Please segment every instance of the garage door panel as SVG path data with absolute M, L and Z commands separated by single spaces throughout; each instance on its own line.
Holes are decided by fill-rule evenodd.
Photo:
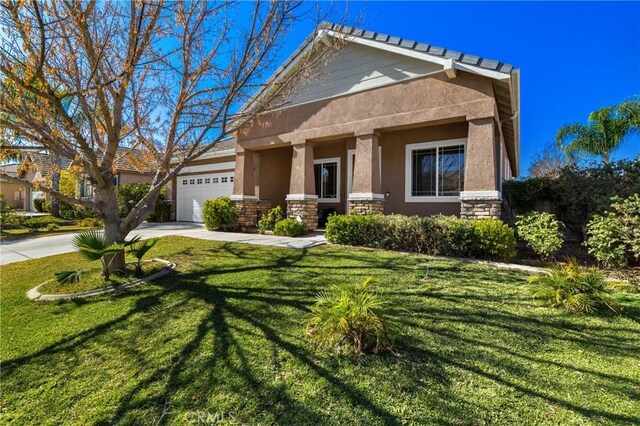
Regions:
M 186 176 L 178 176 L 177 181 L 178 186 L 177 193 L 177 220 L 182 221 L 203 222 L 202 209 L 203 204 L 206 200 L 223 196 L 231 196 L 233 188 L 233 172 L 219 173 L 202 174 Z

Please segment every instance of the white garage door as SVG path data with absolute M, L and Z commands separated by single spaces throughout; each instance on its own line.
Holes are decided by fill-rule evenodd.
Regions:
M 222 196 L 231 196 L 233 187 L 233 172 L 225 173 L 214 173 L 183 176 L 178 176 L 177 181 L 177 221 L 203 222 L 202 210 L 202 206 L 205 200 L 216 198 Z

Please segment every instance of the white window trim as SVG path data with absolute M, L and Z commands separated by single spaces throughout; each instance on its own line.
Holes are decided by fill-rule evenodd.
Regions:
M 428 202 L 432 203 L 445 202 L 460 202 L 460 196 L 412 196 L 411 192 L 412 174 L 412 152 L 418 150 L 463 145 L 465 157 L 465 168 L 467 159 L 467 138 L 461 138 L 459 139 L 454 139 L 437 141 L 411 144 L 407 144 L 405 148 L 405 202 L 410 203 Z M 438 190 L 439 180 L 439 162 L 437 159 L 436 164 L 437 169 L 436 174 L 436 191 Z
M 341 157 L 333 157 L 331 158 L 323 158 L 314 160 L 314 176 L 315 174 L 315 164 L 333 163 L 337 163 L 337 172 L 336 176 L 337 182 L 336 192 L 337 198 L 321 198 L 319 193 L 318 196 L 318 203 L 341 203 Z

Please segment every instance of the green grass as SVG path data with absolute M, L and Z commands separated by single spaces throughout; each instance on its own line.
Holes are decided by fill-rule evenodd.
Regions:
M 230 423 L 265 424 L 635 424 L 640 423 L 640 295 L 615 295 L 626 308 L 626 316 L 586 316 L 543 307 L 531 298 L 524 274 L 447 260 L 429 261 L 423 256 L 351 248 L 325 247 L 299 251 L 169 237 L 161 239 L 149 255 L 178 262 L 178 271 L 132 291 L 81 302 L 47 303 L 27 301 L 25 292 L 60 269 L 76 267 L 83 262 L 76 253 L 2 266 L 1 335 L 2 382 L 0 398 L 3 424 L 184 424 L 197 418 L 224 419 Z M 395 354 L 358 359 L 315 352 L 303 332 L 304 321 L 318 291 L 336 282 L 359 281 L 371 274 L 377 277 L 381 291 L 407 308 Z
M 60 225 L 57 229 L 50 231 L 45 228 L 43 228 L 32 231 L 26 228 L 8 229 L 0 229 L 0 241 L 10 241 L 27 239 L 71 233 L 83 232 L 94 228 L 83 227 L 76 225 Z
M 100 267 L 95 267 L 99 262 L 93 262 L 86 268 L 81 281 L 70 283 L 59 283 L 55 278 L 43 285 L 38 291 L 42 294 L 57 294 L 72 293 L 113 286 L 117 286 L 122 285 L 140 278 L 146 277 L 158 272 L 166 266 L 164 263 L 152 261 L 142 263 L 142 273 L 139 277 L 135 273 L 135 267 L 133 263 L 128 263 L 126 272 L 121 274 L 115 273 L 110 275 L 110 281 L 105 281 Z

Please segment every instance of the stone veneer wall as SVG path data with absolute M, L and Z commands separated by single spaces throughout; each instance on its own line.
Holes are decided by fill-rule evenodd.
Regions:
M 379 199 L 371 200 L 359 200 L 349 200 L 349 211 L 354 212 L 358 214 L 366 214 L 370 212 L 383 214 L 384 210 L 384 200 Z
M 473 219 L 500 219 L 501 215 L 501 200 L 493 199 L 489 200 L 475 199 L 468 199 L 461 202 L 461 211 L 460 215 L 462 218 Z
M 254 227 L 257 225 L 259 204 L 257 199 L 246 199 L 242 200 L 231 200 L 236 209 L 238 216 L 238 222 L 240 226 L 248 228 Z
M 307 230 L 315 230 L 318 225 L 318 216 L 317 212 L 318 208 L 318 203 L 317 199 L 309 199 L 305 200 L 287 200 L 287 217 L 297 219 L 295 218 L 300 217 Z

